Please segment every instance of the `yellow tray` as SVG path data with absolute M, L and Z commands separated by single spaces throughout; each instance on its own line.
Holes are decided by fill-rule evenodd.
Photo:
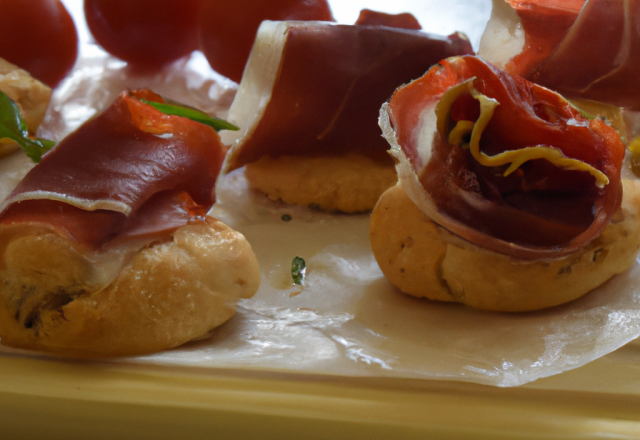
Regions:
M 62 438 L 67 439 L 168 439 L 173 438 L 196 439 L 392 439 L 459 438 L 463 439 L 536 438 L 640 438 L 640 341 L 634 341 L 613 353 L 580 368 L 517 388 L 501 388 L 454 382 L 382 378 L 357 378 L 285 374 L 185 367 L 161 367 L 110 362 L 100 363 L 4 355 L 0 362 L 0 436 L 4 439 Z

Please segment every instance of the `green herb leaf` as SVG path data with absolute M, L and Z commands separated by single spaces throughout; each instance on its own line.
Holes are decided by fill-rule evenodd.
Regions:
M 286 221 L 284 222 L 288 222 L 292 220 L 292 216 L 288 214 L 285 214 L 281 216 L 281 220 Z
M 205 113 L 195 109 L 186 106 L 161 103 L 140 99 L 140 101 L 145 103 L 168 115 L 174 115 L 184 117 L 211 127 L 216 131 L 227 130 L 238 131 L 238 127 L 222 119 L 209 116 Z
M 29 138 L 27 127 L 18 107 L 4 92 L 0 91 L 0 139 L 7 138 L 14 140 L 24 151 L 31 160 L 36 163 L 40 162 L 42 155 L 51 149 L 56 143 L 52 141 L 44 139 L 33 139 Z
M 567 101 L 571 107 L 578 111 L 582 116 L 589 120 L 593 120 L 597 117 L 585 111 L 578 106 L 578 104 L 569 100 L 570 101 Z
M 301 285 L 303 283 L 306 271 L 306 264 L 304 259 L 296 256 L 292 262 L 292 266 L 291 271 L 294 284 Z

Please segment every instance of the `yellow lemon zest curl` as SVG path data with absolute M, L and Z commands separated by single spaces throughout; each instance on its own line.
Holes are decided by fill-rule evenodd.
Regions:
M 467 93 L 480 102 L 480 115 L 476 122 L 464 120 L 458 121 L 448 134 L 448 143 L 469 150 L 476 161 L 484 166 L 492 167 L 510 164 L 503 174 L 505 178 L 516 170 L 527 161 L 537 159 L 545 159 L 560 168 L 588 172 L 595 178 L 596 186 L 601 188 L 608 184 L 609 180 L 605 174 L 588 164 L 579 160 L 566 157 L 558 148 L 545 145 L 537 145 L 514 150 L 510 150 L 491 156 L 480 151 L 480 137 L 491 119 L 499 102 L 480 93 L 473 85 L 474 77 L 451 88 L 445 92 L 436 106 L 437 128 L 440 133 L 446 133 L 452 124 L 451 117 L 451 108 L 454 102 L 461 96 Z

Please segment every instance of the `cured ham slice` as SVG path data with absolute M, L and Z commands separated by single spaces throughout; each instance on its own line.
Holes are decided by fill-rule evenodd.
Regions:
M 391 165 L 386 144 L 381 137 L 375 122 L 380 105 L 389 97 L 395 88 L 423 74 L 431 65 L 449 56 L 472 53 L 468 39 L 457 34 L 445 37 L 412 30 L 376 25 L 341 25 L 313 22 L 274 22 L 266 21 L 261 26 L 236 97 L 230 110 L 229 120 L 241 128 L 239 132 L 223 134 L 223 141 L 233 144 L 226 165 L 228 171 L 258 160 L 264 156 L 345 156 L 350 153 L 357 153 Z
M 4 203 L 0 224 L 32 222 L 44 223 L 90 247 L 99 248 L 120 234 L 132 234 L 157 235 L 187 223 L 189 218 L 206 212 L 215 201 L 214 187 L 226 150 L 214 129 L 182 117 L 167 115 L 142 102 L 139 98 L 163 103 L 162 98 L 149 91 L 123 92 L 104 113 L 86 123 L 44 156 L 41 163 L 29 172 Z
M 413 202 L 433 220 L 463 238 L 483 248 L 521 259 L 555 258 L 575 252 L 599 236 L 620 204 L 622 194 L 620 174 L 625 148 L 620 136 L 601 119 L 585 114 L 556 93 L 498 69 L 476 57 L 465 56 L 446 60 L 429 70 L 425 76 L 397 90 L 389 102 L 381 108 L 380 124 L 398 162 L 397 169 L 401 184 Z
M 355 25 L 377 25 L 397 28 L 417 30 L 421 30 L 422 28 L 417 19 L 411 13 L 389 14 L 384 13 L 367 9 L 362 9 L 355 23 Z
M 640 54 L 637 49 L 640 44 L 640 32 L 637 25 L 637 19 L 640 15 L 640 0 L 575 0 L 569 1 L 545 0 L 518 2 L 510 0 L 494 0 L 494 10 L 492 18 L 482 39 L 480 55 L 513 73 L 519 74 L 532 81 L 555 90 L 569 98 L 582 98 L 604 102 L 634 110 L 640 109 L 640 93 L 635 92 L 637 79 L 640 74 Z M 498 23 L 504 29 L 513 29 L 508 39 L 520 41 L 520 48 L 516 43 L 505 53 L 501 53 Z

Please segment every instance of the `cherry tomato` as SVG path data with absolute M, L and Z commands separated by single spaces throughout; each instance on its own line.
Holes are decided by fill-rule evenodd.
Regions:
M 311 20 L 334 21 L 330 8 L 326 0 L 235 0 L 231 2 L 209 0 L 203 2 L 200 17 L 200 26 L 201 48 L 213 69 L 233 80 L 239 82 L 252 47 L 258 27 L 263 20 Z
M 18 66 L 27 71 L 34 77 L 51 87 L 55 87 L 68 73 L 72 69 L 77 57 L 78 49 L 78 41 L 77 32 L 72 18 L 59 0 L 0 0 L 0 57 Z
M 197 29 L 200 0 L 84 0 L 84 10 L 88 26 L 95 39 L 107 52 L 127 62 L 133 67 L 148 70 L 153 70 L 189 54 L 198 47 L 198 33 Z

